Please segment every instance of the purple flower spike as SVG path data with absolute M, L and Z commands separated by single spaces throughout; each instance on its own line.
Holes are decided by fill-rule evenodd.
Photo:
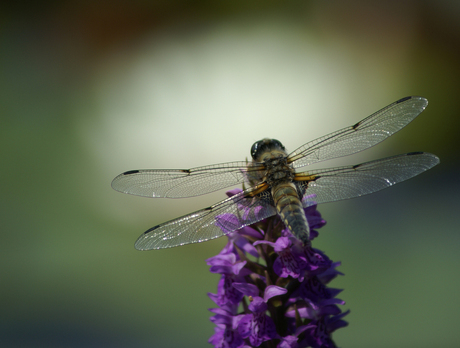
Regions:
M 327 287 L 328 283 L 341 273 L 335 269 L 341 264 L 331 261 L 324 253 L 311 247 L 311 243 L 305 245 L 297 239 L 283 226 L 278 217 L 274 216 L 255 224 L 227 234 L 230 241 L 219 254 L 207 260 L 211 272 L 221 274 L 217 294 L 207 294 L 219 307 L 209 310 L 214 313 L 210 320 L 216 325 L 214 335 L 208 340 L 214 347 L 225 348 L 265 347 L 292 348 L 312 347 L 317 348 L 332 348 L 337 347 L 332 339 L 332 332 L 348 324 L 343 319 L 349 312 L 342 312 L 339 306 L 346 303 L 336 297 L 342 290 Z M 310 229 L 310 241 L 318 236 L 317 230 L 326 224 L 314 204 L 304 209 Z M 227 226 L 238 222 L 237 217 L 230 214 L 222 214 L 217 221 Z M 226 193 L 230 197 L 242 191 L 237 189 Z M 242 207 L 243 217 L 249 212 Z
M 305 255 L 303 254 L 300 246 L 301 242 L 292 237 L 280 237 L 275 243 L 267 241 L 256 241 L 253 245 L 266 244 L 271 245 L 279 256 L 275 261 L 273 268 L 276 274 L 281 277 L 286 278 L 289 276 L 297 278 L 301 281 L 303 280 L 303 272 L 307 267 L 307 260 Z
M 238 333 L 238 326 L 240 319 L 243 317 L 241 316 L 234 315 L 236 311 L 236 307 L 228 307 L 224 309 L 219 308 L 210 310 L 216 314 L 215 316 L 211 317 L 211 321 L 216 325 L 215 330 L 215 334 L 207 341 L 216 347 L 220 347 L 237 348 L 243 346 L 243 340 L 242 336 Z
M 264 298 L 256 296 L 251 299 L 247 309 L 253 313 L 244 315 L 239 322 L 238 328 L 240 335 L 244 338 L 248 338 L 252 347 L 258 347 L 261 343 L 272 339 L 279 338 L 272 318 L 265 314 L 268 308 L 267 301 L 274 296 L 285 294 L 288 290 L 276 286 L 266 287 Z M 234 284 L 235 287 L 247 289 L 254 293 L 252 287 L 242 287 L 246 284 Z
M 207 264 L 211 266 L 210 271 L 213 273 L 218 273 L 222 275 L 218 285 L 218 290 L 216 303 L 220 306 L 229 303 L 238 304 L 243 297 L 242 293 L 238 291 L 233 287 L 233 283 L 243 281 L 245 276 L 251 272 L 244 268 L 246 261 L 240 261 L 237 255 L 228 251 L 225 248 L 225 253 L 221 253 L 207 260 Z
M 270 340 L 274 339 L 279 337 L 276 331 L 276 328 L 273 322 L 272 318 L 262 312 L 254 312 L 256 313 L 246 315 L 240 320 L 238 328 L 241 337 L 248 339 L 251 347 L 257 347 L 264 342 Z

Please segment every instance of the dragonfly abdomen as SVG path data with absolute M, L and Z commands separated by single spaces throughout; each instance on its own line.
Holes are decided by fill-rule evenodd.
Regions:
M 284 223 L 294 236 L 299 239 L 305 244 L 309 243 L 309 226 L 296 188 L 292 182 L 285 182 L 277 185 L 272 188 L 272 195 L 278 213 Z

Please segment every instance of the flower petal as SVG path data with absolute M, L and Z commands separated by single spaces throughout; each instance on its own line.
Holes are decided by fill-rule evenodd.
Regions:
M 264 293 L 264 301 L 266 302 L 271 298 L 275 296 L 287 294 L 286 293 L 289 291 L 286 289 L 278 286 L 272 285 L 268 286 L 267 286 Z
M 254 297 L 259 295 L 259 290 L 257 286 L 252 284 L 244 283 L 233 283 L 233 287 L 235 288 L 246 296 L 252 296 Z

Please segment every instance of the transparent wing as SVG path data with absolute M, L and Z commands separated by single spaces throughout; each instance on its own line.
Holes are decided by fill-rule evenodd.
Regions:
M 200 167 L 184 170 L 134 170 L 123 173 L 117 176 L 112 182 L 112 188 L 120 192 L 135 195 L 149 197 L 161 197 L 176 198 L 197 196 L 242 183 L 246 178 L 248 170 L 259 170 L 259 167 L 252 167 L 248 169 L 246 162 L 232 162 Z
M 363 150 L 375 145 L 384 140 L 398 131 L 409 123 L 424 110 L 428 103 L 424 97 L 414 97 L 403 98 L 378 111 L 352 126 L 340 130 L 327 135 L 305 144 L 297 149 L 288 156 L 294 167 L 297 168 L 309 165 L 313 163 L 349 155 Z
M 302 201 L 304 207 L 310 206 L 316 203 L 323 203 L 352 198 L 376 192 L 383 189 L 413 177 L 433 167 L 439 163 L 439 158 L 433 154 L 421 152 L 414 152 L 368 162 L 357 165 L 326 169 L 302 173 L 298 173 L 299 176 L 305 175 L 311 177 L 311 181 L 301 181 L 297 184 L 304 190 L 304 197 Z M 316 197 L 309 198 L 313 193 Z
M 147 250 L 169 248 L 186 244 L 202 242 L 220 237 L 243 227 L 254 223 L 276 214 L 276 210 L 274 206 L 269 192 L 265 191 L 254 197 L 249 196 L 251 190 L 249 189 L 209 207 L 153 227 L 140 236 L 135 244 L 136 249 L 141 250 Z

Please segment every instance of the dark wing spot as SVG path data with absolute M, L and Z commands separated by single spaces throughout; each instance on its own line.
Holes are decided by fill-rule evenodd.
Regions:
M 202 210 L 210 211 L 214 208 L 211 206 L 209 207 L 208 207 Z
M 362 165 L 363 164 L 356 164 L 358 165 L 354 165 L 353 164 L 352 169 L 356 169 Z
M 362 121 L 358 122 L 354 125 L 353 124 L 352 129 L 356 129 L 361 123 L 361 122 Z
M 144 231 L 144 235 L 147 234 L 152 231 L 160 227 L 160 225 L 157 225 L 151 228 L 145 232 Z
M 129 170 L 131 171 L 124 172 L 123 175 L 128 175 L 135 174 L 141 172 L 138 170 Z
M 410 99 L 412 98 L 410 95 L 409 97 L 405 97 L 400 99 L 397 101 L 396 102 L 396 103 L 400 103 Z
M 181 172 L 183 172 L 189 174 L 190 174 L 190 170 L 181 170 Z
M 420 152 L 412 152 L 405 154 L 408 156 L 415 155 L 419 155 L 424 153 L 422 152 L 418 151 Z

